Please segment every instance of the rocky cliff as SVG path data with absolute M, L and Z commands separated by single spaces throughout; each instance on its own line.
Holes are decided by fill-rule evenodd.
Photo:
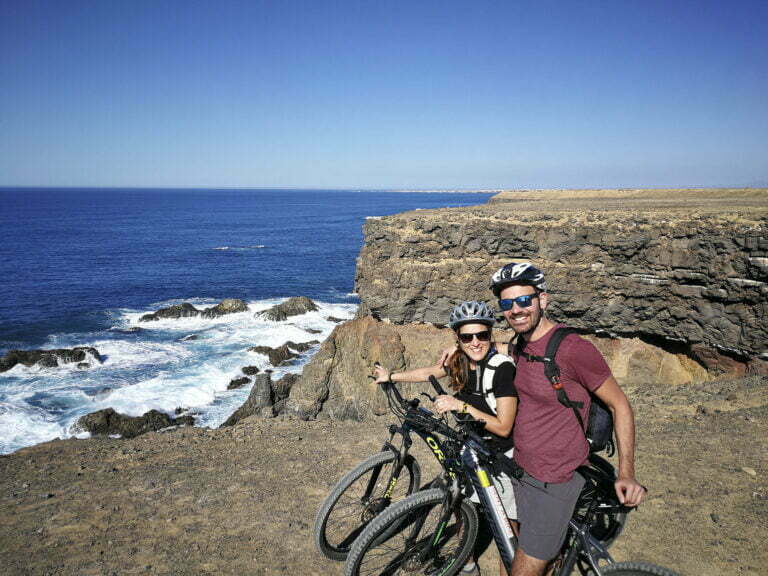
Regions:
M 366 221 L 364 245 L 357 262 L 356 289 L 362 299 L 357 319 L 336 329 L 293 387 L 287 409 L 303 418 L 322 417 L 362 419 L 382 412 L 384 399 L 367 378 L 374 360 L 396 370 L 435 362 L 440 349 L 452 341 L 450 330 L 439 328 L 455 303 L 464 299 L 493 300 L 487 281 L 494 270 L 510 260 L 531 260 L 547 272 L 552 298 L 550 317 L 583 330 L 599 346 L 623 386 L 678 385 L 720 377 L 768 373 L 768 189 L 734 190 L 611 190 L 503 192 L 483 206 L 410 212 Z
M 356 286 L 362 302 L 360 312 L 396 322 L 444 322 L 454 302 L 469 298 L 493 300 L 487 281 L 494 270 L 510 260 L 531 260 L 546 271 L 553 298 L 551 316 L 588 331 L 643 338 L 651 342 L 691 348 L 715 348 L 743 359 L 768 358 L 768 190 L 537 191 L 499 194 L 487 206 L 411 212 L 365 222 L 365 243 L 358 260 Z

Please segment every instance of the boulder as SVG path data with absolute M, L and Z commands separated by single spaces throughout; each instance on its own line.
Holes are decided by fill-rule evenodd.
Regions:
M 330 316 L 326 317 L 326 321 L 327 320 L 334 323 L 341 323 L 345 320 L 334 316 Z
M 243 375 L 244 374 L 248 376 L 252 376 L 258 374 L 260 371 L 259 367 L 255 366 L 246 366 L 242 368 Z
M 286 342 L 286 346 L 293 350 L 300 352 L 305 352 L 311 348 L 311 346 L 320 343 L 316 339 L 308 342 L 296 343 L 292 341 Z
M 290 298 L 284 302 L 266 310 L 258 313 L 257 317 L 268 320 L 275 321 L 281 321 L 285 320 L 289 317 L 306 313 L 310 311 L 315 311 L 319 309 L 312 300 L 306 297 L 303 296 L 299 297 L 294 297 Z
M 259 413 L 263 408 L 272 406 L 272 401 L 271 378 L 269 373 L 265 372 L 255 376 L 253 387 L 246 402 L 231 415 L 221 426 L 231 426 L 245 418 Z
M 13 368 L 17 363 L 29 367 L 36 365 L 49 368 L 59 366 L 60 364 L 75 363 L 82 368 L 81 364 L 87 364 L 87 361 L 91 359 L 96 362 L 101 362 L 101 355 L 94 347 L 77 347 L 70 349 L 57 349 L 11 350 L 0 359 L 0 373 Z
M 227 390 L 238 389 L 244 386 L 250 382 L 250 378 L 246 377 L 238 377 L 240 378 L 235 378 L 231 380 L 227 387 Z
M 216 318 L 228 314 L 243 312 L 248 311 L 248 306 L 243 300 L 237 299 L 224 299 L 218 305 L 203 310 L 201 314 L 205 318 Z
M 202 312 L 196 308 L 191 304 L 184 302 L 184 303 L 161 309 L 153 313 L 149 313 L 142 316 L 139 321 L 143 322 L 152 321 L 156 321 L 162 319 L 176 319 L 188 317 L 196 317 Z
M 74 428 L 89 432 L 94 435 L 119 435 L 124 438 L 132 438 L 148 432 L 155 431 L 172 426 L 181 425 L 194 425 L 194 417 L 190 415 L 173 418 L 164 413 L 152 409 L 141 416 L 133 417 L 118 413 L 112 407 L 85 415 L 78 420 Z
M 369 378 L 376 360 L 391 370 L 404 370 L 436 363 L 441 351 L 453 342 L 452 331 L 427 325 L 397 326 L 366 317 L 347 322 L 336 327 L 291 386 L 289 397 L 282 412 L 304 419 L 312 419 L 316 417 L 363 420 L 373 415 L 381 415 L 387 412 L 386 398 L 380 387 Z M 419 391 L 432 389 L 425 383 L 398 385 L 404 396 L 416 396 Z
M 266 346 L 255 346 L 248 349 L 248 351 L 267 355 L 271 364 L 275 367 L 289 363 L 294 358 L 298 357 L 298 355 L 290 350 L 287 344 L 283 344 L 277 348 L 273 348 Z

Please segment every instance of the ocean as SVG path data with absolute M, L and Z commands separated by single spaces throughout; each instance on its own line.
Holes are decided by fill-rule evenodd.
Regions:
M 0 454 L 59 437 L 80 436 L 71 427 L 81 415 L 108 407 L 133 416 L 155 409 L 171 413 L 177 408 L 192 409 L 197 415 L 197 425 L 217 427 L 248 397 L 249 387 L 228 391 L 227 386 L 246 364 L 272 369 L 266 357 L 246 350 L 254 345 L 278 346 L 289 340 L 296 342 L 323 341 L 337 324 L 327 318 L 352 318 L 358 305 L 354 289 L 355 260 L 362 244 L 362 226 L 365 219 L 410 210 L 485 203 L 491 194 L 315 190 L 0 189 L 0 356 L 13 349 L 96 347 L 104 362 L 82 370 L 72 364 L 51 368 L 17 366 L 0 374 Z M 139 323 L 139 316 L 173 304 L 189 302 L 199 308 L 213 305 L 225 298 L 241 298 L 249 304 L 249 311 L 209 320 L 194 318 Z M 254 314 L 295 295 L 313 298 L 321 309 L 280 322 L 263 321 Z M 274 369 L 273 378 L 299 371 L 319 346 L 314 345 L 293 364 Z

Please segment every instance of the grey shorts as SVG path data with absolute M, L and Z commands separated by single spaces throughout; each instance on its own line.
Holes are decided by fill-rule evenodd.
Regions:
M 514 489 L 511 478 L 503 472 L 496 475 L 492 475 L 491 478 L 499 496 L 506 513 L 507 518 L 513 520 L 517 519 L 517 509 Z M 469 499 L 476 504 L 480 502 L 477 492 L 473 492 Z M 504 454 L 512 459 L 514 449 L 511 449 Z
M 574 508 L 584 483 L 584 478 L 576 472 L 570 481 L 562 483 L 545 483 L 525 473 L 520 480 L 512 480 L 514 488 L 520 526 L 519 547 L 529 556 L 543 560 L 549 560 L 555 557 L 563 544 Z

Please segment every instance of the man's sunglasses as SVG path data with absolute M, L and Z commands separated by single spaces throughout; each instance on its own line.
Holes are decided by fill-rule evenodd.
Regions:
M 507 311 L 512 309 L 515 303 L 521 308 L 527 308 L 531 306 L 535 298 L 538 298 L 538 293 L 520 296 L 516 298 L 506 299 L 499 299 L 498 302 L 499 306 L 502 311 Z
M 476 333 L 470 333 L 466 334 L 462 333 L 458 334 L 458 338 L 462 343 L 467 344 L 471 343 L 475 336 L 480 342 L 486 342 L 490 340 L 491 334 L 490 330 L 486 330 Z

